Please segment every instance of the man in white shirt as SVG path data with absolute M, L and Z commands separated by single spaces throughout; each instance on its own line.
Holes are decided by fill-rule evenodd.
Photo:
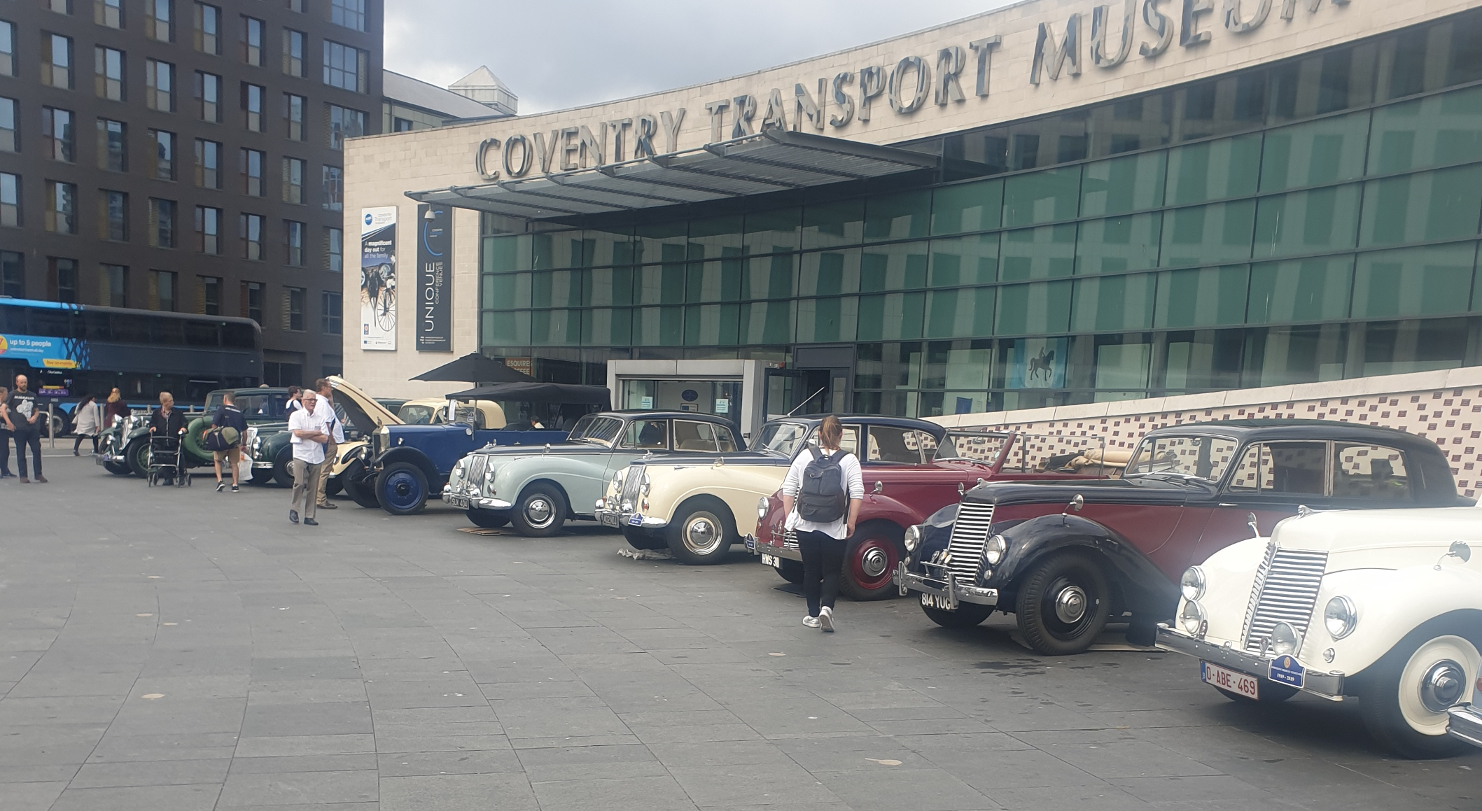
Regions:
M 804 626 L 834 632 L 834 609 L 848 540 L 854 533 L 864 493 L 860 464 L 854 454 L 840 450 L 843 429 L 839 420 L 831 415 L 823 420 L 816 432 L 819 445 L 802 450 L 792 463 L 781 489 L 787 529 L 795 530 L 804 567 L 803 587 L 809 613 L 803 620 Z M 809 470 L 818 461 L 817 470 Z
M 319 476 L 316 501 L 317 509 L 337 509 L 337 505 L 328 501 L 326 491 L 327 483 L 337 458 L 338 446 L 344 442 L 343 424 L 334 409 L 333 396 L 333 386 L 325 379 L 318 379 L 314 385 L 319 398 L 313 413 L 325 426 L 329 441 L 324 447 L 325 461 Z
M 325 457 L 323 449 L 330 438 L 323 421 L 315 414 L 317 395 L 313 392 L 304 392 L 301 401 L 302 408 L 296 408 L 289 417 L 288 428 L 292 435 L 293 459 L 289 466 L 294 478 L 289 519 L 296 524 L 299 520 L 298 508 L 301 500 L 303 504 L 303 524 L 316 527 L 315 513 L 318 484 Z

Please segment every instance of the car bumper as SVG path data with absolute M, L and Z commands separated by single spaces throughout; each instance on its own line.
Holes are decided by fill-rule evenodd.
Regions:
M 251 466 L 254 469 L 274 469 L 274 462 L 270 461 L 253 460 Z
M 636 513 L 626 513 L 605 509 L 596 509 L 593 518 L 601 525 L 618 528 L 625 527 L 631 527 L 649 530 L 660 530 L 666 528 L 670 522 L 666 519 L 654 516 L 646 516 Z
M 465 493 L 454 493 L 450 487 L 445 486 L 441 495 L 442 501 L 453 506 L 464 509 L 475 509 L 495 511 L 503 511 L 512 509 L 513 505 L 509 502 L 494 498 L 473 496 Z
M 1448 730 L 1450 735 L 1478 747 L 1482 747 L 1482 709 L 1473 704 L 1454 706 L 1448 710 L 1450 720 Z
M 747 535 L 744 540 L 746 550 L 754 555 L 764 555 L 801 562 L 801 554 L 799 549 L 794 546 L 778 545 L 758 538 L 752 535 Z
M 941 577 L 934 577 L 909 571 L 906 562 L 902 561 L 896 569 L 891 581 L 898 587 L 901 597 L 912 591 L 935 596 L 942 606 L 948 610 L 955 610 L 961 602 L 987 606 L 997 606 L 999 597 L 998 590 L 967 585 L 957 582 L 950 574 L 945 574 Z
M 1157 630 L 1156 644 L 1158 648 L 1183 654 L 1269 681 L 1272 659 L 1188 636 L 1162 624 Z M 1305 673 L 1301 690 L 1329 699 L 1341 699 L 1344 693 L 1344 676 L 1340 673 L 1323 673 L 1308 669 Z

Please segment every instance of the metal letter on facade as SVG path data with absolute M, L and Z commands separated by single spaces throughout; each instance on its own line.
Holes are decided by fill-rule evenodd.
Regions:
M 860 94 L 858 118 L 862 123 L 869 123 L 871 116 L 871 101 L 885 93 L 885 81 L 884 68 L 876 66 L 862 68 L 859 73 L 860 81 Z
M 749 95 L 742 95 L 734 98 L 734 108 L 733 125 L 731 138 L 739 138 L 753 134 L 751 126 L 751 122 L 756 112 L 756 99 Z
M 1052 31 L 1048 23 L 1040 23 L 1038 27 L 1037 40 L 1031 68 L 1030 82 L 1034 85 L 1040 85 L 1042 71 L 1052 80 L 1057 80 L 1064 64 L 1068 61 L 1070 65 L 1067 75 L 1080 76 L 1080 14 L 1073 14 L 1067 21 L 1063 38 L 1057 45 Z
M 1093 64 L 1106 70 L 1122 64 L 1131 53 L 1135 24 L 1136 0 L 1124 0 L 1122 19 L 1121 40 L 1117 53 L 1109 58 L 1106 54 L 1105 44 L 1111 8 L 1105 5 L 1098 6 L 1093 10 L 1090 57 Z
M 548 140 L 542 132 L 534 132 L 534 144 L 542 173 L 550 174 L 555 164 L 555 154 L 559 145 L 561 130 L 551 130 Z
M 452 276 L 452 208 L 439 204 L 425 204 L 417 206 L 417 226 L 419 233 L 417 252 L 418 262 L 417 317 L 415 329 L 417 351 L 452 351 L 452 323 L 451 312 Z
M 844 85 L 852 83 L 855 75 L 851 72 L 844 72 L 836 75 L 832 81 L 832 93 L 835 104 L 840 108 L 841 113 L 830 117 L 829 121 L 830 125 L 836 128 L 842 128 L 852 121 L 855 111 L 855 104 L 853 99 L 844 89 Z
M 580 125 L 580 164 L 581 168 L 587 168 L 590 158 L 592 166 L 601 167 L 604 163 L 604 149 L 606 141 L 607 124 L 601 123 L 598 132 L 594 134 L 588 125 Z
M 985 97 L 989 95 L 990 63 L 991 52 L 1001 44 L 1001 37 L 997 35 L 987 37 L 969 42 L 969 47 L 976 54 L 977 62 L 977 69 L 975 93 L 978 97 Z
M 1157 39 L 1150 43 L 1142 43 L 1139 48 L 1139 54 L 1145 58 L 1154 58 L 1165 52 L 1172 42 L 1173 28 L 1171 18 L 1164 14 L 1158 9 L 1158 4 L 1164 0 L 1143 0 L 1142 11 L 1143 20 L 1153 31 L 1157 35 Z
M 580 130 L 575 127 L 568 127 L 560 130 L 560 160 L 559 164 L 562 171 L 574 171 L 580 168 L 579 161 L 581 149 L 581 144 L 579 140 Z
M 666 153 L 671 154 L 678 151 L 679 133 L 687 109 L 680 107 L 673 113 L 666 111 L 661 111 L 660 118 L 663 129 L 666 136 Z
M 906 114 L 914 112 L 924 104 L 930 92 L 931 82 L 931 70 L 929 65 L 918 56 L 909 56 L 900 60 L 890 75 L 888 93 L 888 100 L 891 106 L 897 113 Z M 914 69 L 916 77 L 915 88 L 910 100 L 902 99 L 902 93 L 905 89 L 905 73 Z
M 396 234 L 397 206 L 387 206 L 361 209 L 361 332 L 360 349 L 375 351 L 395 351 L 397 334 L 397 286 Z
M 1283 4 L 1280 12 L 1280 17 L 1284 20 L 1290 22 L 1294 17 L 1296 4 L 1297 0 L 1283 0 Z M 1321 0 L 1307 0 L 1306 4 L 1309 12 L 1315 13 L 1321 4 Z M 1332 5 L 1347 5 L 1349 0 L 1332 0 Z
M 486 138 L 478 146 L 475 158 L 477 172 L 483 180 L 492 181 L 496 180 L 501 176 L 497 169 L 490 169 L 487 159 L 487 152 L 491 149 L 498 151 L 501 144 L 500 138 Z
M 634 158 L 653 157 L 657 154 L 652 142 L 658 130 L 658 120 L 653 116 L 646 113 L 637 117 L 635 131 Z
M 793 130 L 800 130 L 803 126 L 804 117 L 819 131 L 823 131 L 825 122 L 825 112 L 801 82 L 795 84 L 794 113 Z M 828 79 L 819 79 L 818 98 L 822 105 L 826 108 L 827 100 L 826 92 Z
M 1223 8 L 1224 24 L 1225 28 L 1235 33 L 1248 33 L 1262 25 L 1267 18 L 1271 9 L 1271 0 L 1259 0 L 1257 7 L 1250 19 L 1242 21 L 1240 17 L 1241 4 L 1240 0 L 1225 0 Z
M 624 148 L 625 142 L 624 134 L 626 130 L 632 126 L 633 121 L 630 117 L 621 119 L 616 119 L 610 122 L 612 128 L 614 133 L 614 149 L 612 162 L 619 163 L 625 160 L 624 156 L 625 152 Z
M 1180 45 L 1186 47 L 1207 43 L 1210 39 L 1210 33 L 1206 31 L 1197 31 L 1199 16 L 1212 13 L 1214 9 L 1214 0 L 1182 0 L 1182 22 L 1180 30 Z
M 945 106 L 950 102 L 965 102 L 965 97 L 959 81 L 960 74 L 966 65 L 966 55 L 960 46 L 951 46 L 939 50 L 937 58 L 937 80 L 934 102 L 939 106 Z
M 722 138 L 722 132 L 724 125 L 724 111 L 730 107 L 730 100 L 720 100 L 707 103 L 705 105 L 710 117 L 711 134 L 709 143 L 719 142 Z
M 759 130 L 763 131 L 774 128 L 784 130 L 788 129 L 786 117 L 786 106 L 780 90 L 775 88 L 770 91 L 762 123 Z
M 522 177 L 529 172 L 532 162 L 532 148 L 529 140 L 523 134 L 518 134 L 509 137 L 506 141 L 503 152 L 503 166 L 506 175 L 512 178 Z M 516 145 L 521 159 L 517 165 L 512 164 L 511 157 L 516 151 Z

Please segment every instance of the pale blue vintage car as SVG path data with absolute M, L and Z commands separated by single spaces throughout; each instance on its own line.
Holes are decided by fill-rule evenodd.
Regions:
M 509 524 L 522 535 L 541 537 L 558 533 L 568 519 L 595 519 L 595 504 L 603 496 L 608 479 L 637 458 L 650 454 L 729 452 L 739 450 L 732 423 L 724 418 L 691 412 L 635 411 L 609 411 L 584 416 L 574 425 L 566 442 L 546 445 L 487 446 L 462 458 L 454 467 L 442 492 L 443 502 L 465 509 L 473 524 L 483 527 L 501 527 Z

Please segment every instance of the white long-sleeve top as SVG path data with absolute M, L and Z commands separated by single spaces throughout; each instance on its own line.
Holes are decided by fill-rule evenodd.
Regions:
M 838 450 L 826 452 L 812 446 L 803 449 L 793 461 L 783 483 L 782 493 L 795 499 L 800 491 L 804 472 L 814 458 L 814 453 L 823 453 L 830 456 L 837 453 L 845 453 L 839 462 L 849 500 L 862 500 L 864 493 L 861 467 L 854 454 Z M 796 502 L 793 509 L 786 518 L 785 528 L 799 532 L 810 531 L 823 533 L 837 539 L 847 538 L 847 523 L 848 511 L 847 504 L 844 516 L 832 523 L 820 523 L 803 519 L 797 514 Z

